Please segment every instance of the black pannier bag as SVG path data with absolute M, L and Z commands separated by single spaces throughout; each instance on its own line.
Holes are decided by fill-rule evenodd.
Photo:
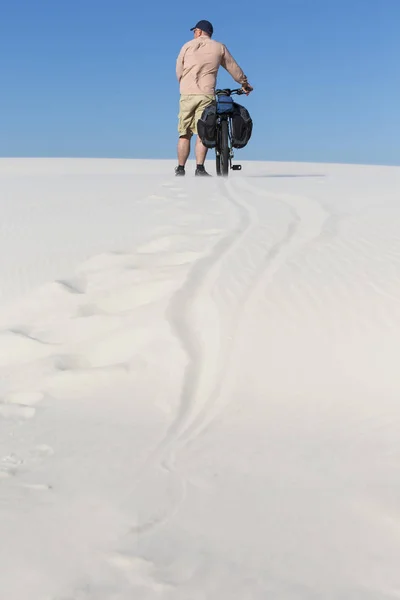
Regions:
M 216 104 L 211 104 L 205 108 L 200 119 L 198 120 L 197 127 L 198 134 L 204 146 L 210 149 L 215 148 L 216 144 L 216 123 L 217 115 Z
M 249 141 L 252 134 L 253 122 L 247 109 L 240 104 L 234 103 L 234 109 L 231 117 L 232 119 L 232 147 L 239 149 L 245 147 Z

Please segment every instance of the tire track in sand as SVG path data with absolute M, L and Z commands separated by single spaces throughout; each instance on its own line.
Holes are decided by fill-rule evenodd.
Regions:
M 175 419 L 169 428 L 159 447 L 162 451 L 182 434 L 191 416 L 197 400 L 204 396 L 204 381 L 210 369 L 209 365 L 216 359 L 207 340 L 201 340 L 201 330 L 196 325 L 191 312 L 196 299 L 201 297 L 203 301 L 201 309 L 203 314 L 207 314 L 208 320 L 214 325 L 218 316 L 217 308 L 209 297 L 206 305 L 207 292 L 217 280 L 223 262 L 237 247 L 241 245 L 242 241 L 257 224 L 257 213 L 250 205 L 239 196 L 235 198 L 226 193 L 225 185 L 220 183 L 220 192 L 236 209 L 238 216 L 238 226 L 229 232 L 215 244 L 210 253 L 196 262 L 190 271 L 184 283 L 171 299 L 167 312 L 167 318 L 174 333 L 178 339 L 188 358 L 188 363 L 185 370 L 181 392 L 179 408 Z M 207 331 L 212 335 L 211 326 Z
M 183 476 L 175 469 L 175 454 L 208 427 L 215 417 L 227 404 L 216 406 L 229 364 L 229 359 L 234 343 L 235 332 L 239 325 L 244 308 L 257 293 L 259 283 L 265 284 L 271 281 L 276 273 L 295 252 L 313 239 L 320 236 L 324 224 L 329 215 L 315 201 L 302 197 L 271 193 L 248 184 L 239 178 L 236 183 L 220 182 L 220 193 L 236 208 L 238 215 L 238 226 L 226 234 L 212 249 L 210 253 L 195 262 L 182 286 L 173 295 L 166 314 L 172 330 L 186 353 L 188 360 L 183 379 L 179 407 L 175 417 L 164 437 L 146 463 L 143 469 L 148 470 L 151 464 L 159 466 L 174 483 L 176 501 L 173 506 L 134 528 L 130 532 L 140 535 L 150 533 L 171 519 L 178 511 L 186 496 L 186 483 Z M 290 213 L 285 234 L 271 246 L 266 244 L 254 269 L 241 300 L 232 312 L 230 338 L 229 343 L 221 344 L 219 322 L 221 318 L 221 307 L 216 304 L 210 292 L 217 283 L 224 263 L 236 250 L 242 250 L 249 246 L 256 230 L 264 228 L 257 211 L 245 198 L 249 194 L 284 203 Z
M 221 391 L 229 363 L 230 354 L 234 344 L 235 336 L 245 309 L 253 297 L 257 297 L 258 285 L 262 281 L 263 289 L 271 282 L 278 271 L 295 252 L 320 236 L 326 221 L 331 215 L 315 201 L 305 197 L 268 192 L 249 184 L 242 178 L 237 178 L 235 184 L 228 182 L 226 186 L 232 200 L 246 192 L 263 198 L 282 202 L 288 208 L 290 217 L 285 235 L 271 246 L 267 247 L 256 268 L 240 304 L 236 308 L 231 319 L 232 329 L 229 336 L 231 341 L 229 347 L 225 347 L 225 354 L 222 358 L 223 364 L 219 370 L 219 377 L 215 381 L 207 400 L 189 426 L 179 435 L 180 447 L 184 446 L 199 435 L 210 423 L 223 407 L 216 408 L 216 403 Z M 260 220 L 256 226 L 262 227 Z M 247 231 L 245 237 L 249 237 Z
M 129 531 L 138 537 L 152 532 L 174 516 L 186 498 L 186 483 L 180 474 L 176 472 L 172 464 L 173 446 L 190 422 L 196 402 L 201 402 L 202 382 L 205 378 L 205 371 L 211 362 L 204 357 L 209 348 L 202 346 L 196 326 L 196 322 L 191 315 L 191 310 L 196 298 L 206 297 L 206 291 L 217 278 L 224 259 L 240 245 L 243 237 L 257 225 L 257 212 L 240 197 L 236 199 L 227 194 L 223 182 L 219 182 L 219 195 L 224 197 L 235 208 L 237 215 L 237 225 L 226 233 L 212 248 L 210 252 L 195 262 L 181 286 L 172 297 L 166 312 L 166 316 L 172 331 L 178 340 L 187 357 L 187 365 L 185 369 L 180 395 L 179 407 L 171 424 L 162 439 L 136 476 L 136 485 L 144 483 L 152 468 L 161 468 L 166 474 L 174 488 L 175 501 L 173 506 L 162 510 L 156 515 L 132 527 Z M 215 315 L 215 307 L 209 302 L 206 308 Z

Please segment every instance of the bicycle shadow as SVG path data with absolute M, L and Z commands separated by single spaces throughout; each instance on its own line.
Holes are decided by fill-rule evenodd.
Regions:
M 316 174 L 310 173 L 312 174 L 261 174 L 247 175 L 247 177 L 252 178 L 324 178 L 327 176 L 324 174 Z

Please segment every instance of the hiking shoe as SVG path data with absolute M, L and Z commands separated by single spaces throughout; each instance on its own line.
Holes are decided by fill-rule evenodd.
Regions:
M 175 175 L 178 176 L 185 176 L 185 168 L 182 166 L 180 165 L 175 168 Z
M 206 171 L 203 165 L 197 165 L 197 167 L 195 171 L 195 175 L 198 176 L 210 176 L 210 174 L 206 172 Z

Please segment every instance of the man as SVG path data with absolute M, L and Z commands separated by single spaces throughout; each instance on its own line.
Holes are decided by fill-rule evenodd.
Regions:
M 180 86 L 180 106 L 178 130 L 179 134 L 178 149 L 178 165 L 175 170 L 176 176 L 184 176 L 186 163 L 190 153 L 190 146 L 192 134 L 197 134 L 197 123 L 206 107 L 215 101 L 215 90 L 217 75 L 220 66 L 224 67 L 237 83 L 241 85 L 247 96 L 254 89 L 249 85 L 247 78 L 226 47 L 222 43 L 212 40 L 213 26 L 209 21 L 201 20 L 190 30 L 194 32 L 194 39 L 186 43 L 182 48 L 178 56 L 176 66 L 176 73 Z M 197 163 L 195 175 L 202 176 L 210 175 L 205 171 L 204 165 L 207 150 L 198 136 L 195 150 Z

